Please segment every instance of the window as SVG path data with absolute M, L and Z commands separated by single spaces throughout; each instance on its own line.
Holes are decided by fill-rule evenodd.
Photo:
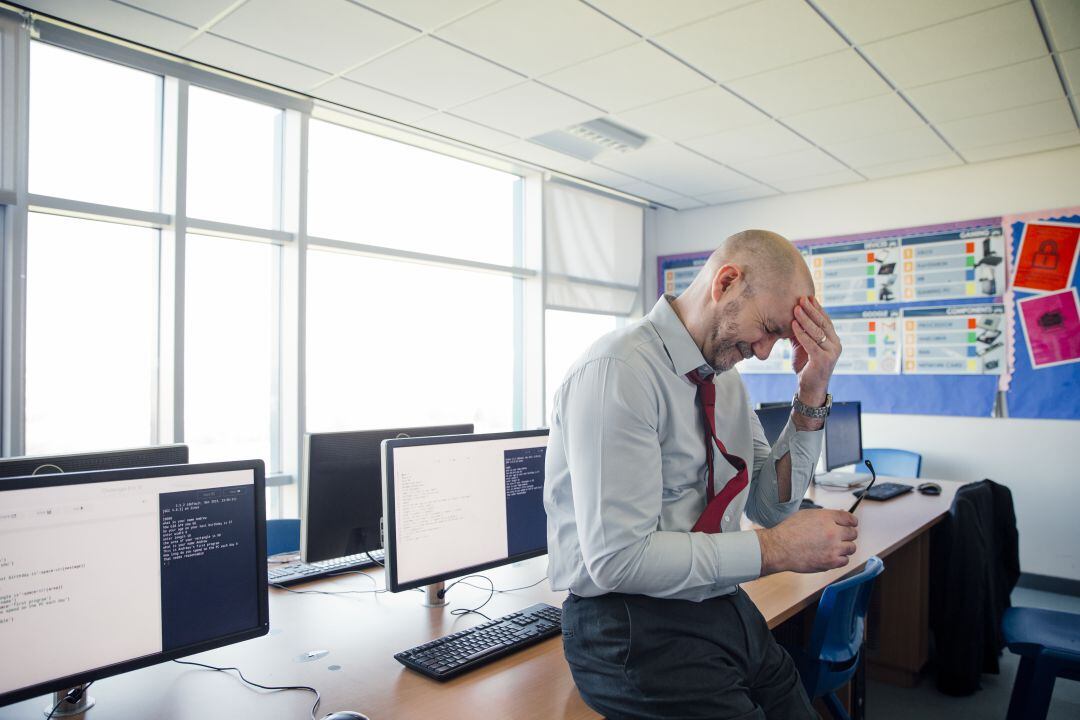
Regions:
M 194 218 L 262 228 L 279 228 L 281 211 L 278 186 L 283 110 L 192 86 L 189 92 L 187 214 Z
M 310 126 L 308 231 L 314 236 L 509 266 L 514 264 L 515 204 L 521 179 L 517 176 L 325 122 L 313 121 Z
M 269 473 L 278 470 L 271 456 L 272 423 L 275 416 L 277 350 L 278 267 L 280 248 L 271 244 L 188 234 L 186 254 L 185 333 L 185 441 L 190 445 L 192 462 L 262 458 Z
M 158 232 L 151 229 L 34 213 L 29 216 L 27 259 L 26 338 L 26 453 L 45 454 L 139 446 L 153 443 L 156 389 Z
M 514 332 L 514 277 L 312 249 L 308 254 L 307 373 L 308 427 L 311 432 L 417 425 L 474 422 L 478 431 L 513 430 L 515 349 Z
M 37 42 L 31 43 L 30 106 L 29 189 L 32 193 L 142 210 L 155 210 L 159 207 L 160 121 L 162 102 L 162 77 Z
M 552 310 L 547 310 L 545 314 L 545 385 L 548 398 L 552 397 L 562 382 L 573 363 L 585 352 L 592 343 L 603 335 L 617 328 L 620 324 L 620 318 L 610 315 Z

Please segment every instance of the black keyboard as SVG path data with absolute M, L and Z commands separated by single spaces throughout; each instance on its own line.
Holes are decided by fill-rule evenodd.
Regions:
M 912 491 L 914 488 L 910 485 L 892 482 L 882 482 L 874 485 L 867 494 L 867 500 L 883 501 Z M 859 490 L 852 493 L 857 497 L 861 496 L 865 491 Z
M 312 563 L 297 562 L 268 567 L 268 582 L 272 585 L 282 585 L 287 586 L 310 581 L 348 571 L 362 569 L 382 564 L 384 560 L 384 551 L 380 549 L 371 551 L 372 560 L 367 553 L 353 555 Z
M 541 603 L 473 627 L 396 654 L 395 658 L 406 666 L 436 680 L 445 680 L 488 663 L 496 659 L 524 648 L 561 632 L 561 609 Z

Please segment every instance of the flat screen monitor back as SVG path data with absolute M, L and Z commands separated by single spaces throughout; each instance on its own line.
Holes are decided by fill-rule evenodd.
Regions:
M 90 471 L 186 464 L 190 461 L 188 447 L 183 444 L 166 445 L 98 452 L 45 456 L 14 457 L 0 460 L 0 478 L 37 475 L 49 473 Z
M 755 411 L 762 426 L 769 444 L 773 445 L 779 437 L 790 418 L 791 410 L 790 404 L 784 404 L 774 407 L 764 407 L 760 408 Z
M 860 463 L 862 456 L 861 427 L 861 404 L 858 400 L 847 402 L 834 402 L 825 426 L 825 440 L 826 470 L 830 471 L 837 468 Z
M 473 424 L 382 429 L 363 431 L 309 434 L 306 445 L 306 464 L 307 474 L 304 511 L 301 520 L 301 554 L 305 562 L 318 562 L 375 550 L 381 548 L 380 523 L 383 513 L 382 492 L 381 442 L 388 439 L 473 434 Z

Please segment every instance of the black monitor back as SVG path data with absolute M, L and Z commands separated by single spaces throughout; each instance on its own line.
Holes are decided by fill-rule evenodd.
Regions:
M 762 426 L 766 437 L 770 445 L 775 444 L 787 423 L 791 413 L 791 406 L 788 402 L 777 406 L 761 407 L 755 411 Z
M 375 550 L 381 548 L 380 523 L 383 514 L 382 493 L 381 442 L 387 439 L 472 434 L 474 430 L 473 424 L 384 429 L 348 432 L 316 433 L 307 435 L 305 499 L 301 520 L 301 554 L 305 562 L 317 562 Z
M 181 444 L 165 445 L 100 452 L 45 456 L 34 456 L 7 458 L 0 460 L 0 478 L 28 476 L 50 473 L 95 471 L 186 464 L 190 461 L 188 446 Z

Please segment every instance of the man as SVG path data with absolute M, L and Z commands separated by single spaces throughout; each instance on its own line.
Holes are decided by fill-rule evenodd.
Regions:
M 569 371 L 555 394 L 547 456 L 545 498 L 552 586 L 570 591 L 563 613 L 564 650 L 579 690 L 589 706 L 611 718 L 816 718 L 790 657 L 775 642 L 762 616 L 737 584 L 778 571 L 814 572 L 846 565 L 855 548 L 857 519 L 847 512 L 828 510 L 796 512 L 820 452 L 829 380 L 842 349 L 827 314 L 813 298 L 812 278 L 798 251 L 780 235 L 751 229 L 724 240 L 683 295 L 661 298 L 645 319 L 599 339 Z M 752 355 L 765 359 L 779 339 L 791 339 L 798 387 L 790 422 L 770 449 L 734 365 Z M 739 531 L 743 510 L 762 530 Z

